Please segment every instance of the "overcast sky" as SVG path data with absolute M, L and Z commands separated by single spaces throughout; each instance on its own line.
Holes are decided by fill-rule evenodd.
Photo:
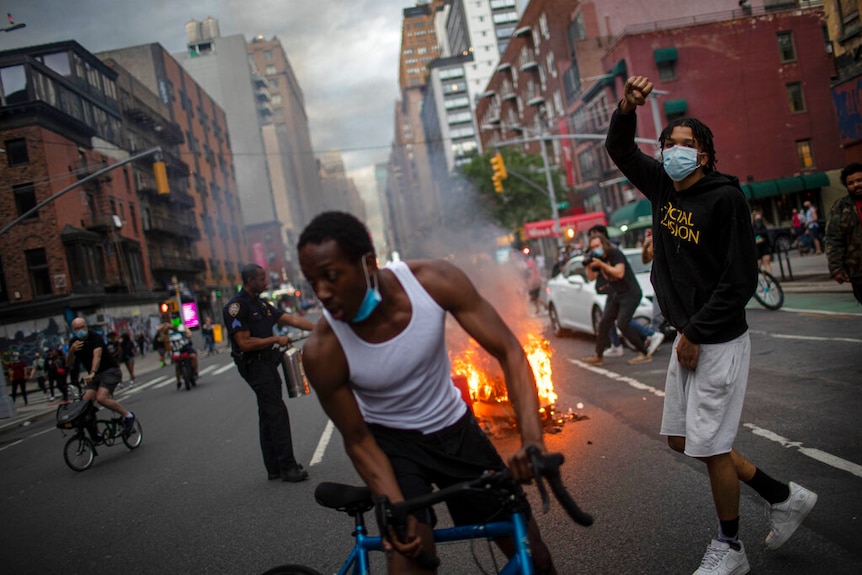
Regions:
M 398 95 L 398 62 L 402 8 L 416 4 L 411 0 L 0 0 L 0 14 L 10 11 L 16 22 L 25 22 L 27 28 L 0 34 L 0 50 L 71 39 L 93 52 L 157 42 L 173 53 L 185 50 L 185 23 L 191 19 L 202 20 L 208 16 L 218 19 L 222 36 L 242 34 L 249 40 L 260 33 L 267 39 L 277 35 L 285 48 L 303 89 L 315 151 L 333 148 L 342 150 L 348 170 L 386 160 L 393 133 L 393 108 Z

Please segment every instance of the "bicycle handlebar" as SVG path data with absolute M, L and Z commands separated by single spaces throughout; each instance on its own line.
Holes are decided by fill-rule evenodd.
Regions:
M 490 487 L 498 486 L 512 479 L 512 472 L 508 469 L 495 472 L 487 472 L 478 478 L 470 481 L 460 483 L 431 493 L 394 504 L 390 503 L 386 495 L 374 496 L 376 520 L 382 537 L 388 537 L 388 527 L 393 527 L 399 540 L 405 541 L 407 516 L 412 512 L 444 501 L 457 493 Z M 582 510 L 568 492 L 562 482 L 559 469 L 564 461 L 564 456 L 559 453 L 541 454 L 537 448 L 531 446 L 527 452 L 531 461 L 534 476 L 542 501 L 543 513 L 548 513 L 550 500 L 542 479 L 547 481 L 555 498 L 573 521 L 587 528 L 593 524 L 595 518 Z M 417 560 L 424 569 L 435 569 L 439 564 L 439 559 L 435 556 L 422 552 Z

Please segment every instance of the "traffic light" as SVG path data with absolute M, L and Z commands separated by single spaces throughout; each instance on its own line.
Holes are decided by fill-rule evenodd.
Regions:
M 166 314 L 166 313 L 177 314 L 179 313 L 179 305 L 176 299 L 170 299 L 163 301 L 160 305 L 160 309 L 161 313 Z
M 170 192 L 166 169 L 166 164 L 162 161 L 156 161 L 153 165 L 157 193 L 160 195 L 169 194 Z
M 162 302 L 160 305 L 160 312 L 163 314 L 168 314 L 170 310 L 170 307 L 168 302 Z
M 503 190 L 502 180 L 507 179 L 508 176 L 502 155 L 498 151 L 490 160 L 493 171 L 492 181 L 496 192 L 501 193 L 505 190 Z

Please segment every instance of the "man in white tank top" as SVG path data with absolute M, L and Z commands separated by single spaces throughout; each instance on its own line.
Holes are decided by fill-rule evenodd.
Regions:
M 508 462 L 517 481 L 526 482 L 532 477 L 526 448 L 533 446 L 545 453 L 536 387 L 531 367 L 517 338 L 461 270 L 444 260 L 401 261 L 379 270 L 370 236 L 364 225 L 351 214 L 330 211 L 316 216 L 301 234 L 298 245 L 300 267 L 324 308 L 324 319 L 318 322 L 303 348 L 304 370 L 324 409 L 342 435 L 347 454 L 371 491 L 397 502 L 480 475 L 484 470 L 504 468 L 503 462 L 467 408 L 453 384 L 444 339 L 445 316 L 448 311 L 471 336 L 501 363 L 523 443 L 521 448 Z M 421 552 L 434 553 L 431 531 L 435 518 L 430 509 L 410 518 L 407 541 L 387 541 L 390 573 L 426 573 L 415 560 Z M 448 505 L 455 524 L 468 524 L 487 520 L 500 506 L 474 497 Z M 537 574 L 557 573 L 533 518 L 529 521 L 530 544 Z M 501 549 L 507 550 L 506 542 L 500 541 Z

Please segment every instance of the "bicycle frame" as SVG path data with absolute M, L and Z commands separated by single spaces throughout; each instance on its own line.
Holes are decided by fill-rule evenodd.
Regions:
M 527 542 L 527 524 L 524 515 L 518 511 L 511 515 L 510 520 L 479 524 L 442 528 L 433 530 L 434 542 L 441 543 L 464 541 L 475 539 L 493 539 L 512 536 L 515 543 L 516 552 L 499 573 L 503 575 L 534 575 L 530 551 Z M 371 575 L 368 551 L 382 551 L 382 538 L 378 536 L 368 536 L 364 525 L 357 525 L 354 535 L 355 544 L 337 575 Z

